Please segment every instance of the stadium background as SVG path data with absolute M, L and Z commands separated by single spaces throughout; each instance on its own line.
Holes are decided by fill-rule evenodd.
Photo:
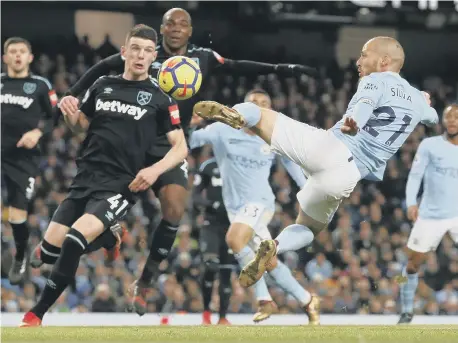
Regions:
M 32 42 L 35 58 L 32 71 L 51 80 L 59 96 L 91 65 L 117 51 L 128 28 L 136 23 L 145 23 L 159 29 L 162 15 L 168 8 L 181 6 L 189 10 L 193 18 L 194 32 L 192 42 L 212 49 L 231 59 L 249 59 L 274 63 L 305 63 L 319 68 L 321 76 L 314 80 L 308 77 L 281 79 L 273 75 L 262 77 L 256 75 L 216 74 L 205 87 L 206 97 L 228 104 L 239 102 L 246 91 L 257 85 L 269 91 L 276 109 L 307 123 L 328 129 L 343 114 L 357 82 L 354 63 L 364 42 L 373 35 L 389 35 L 398 38 L 406 50 L 405 76 L 418 87 L 431 93 L 434 106 L 440 114 L 447 103 L 458 101 L 458 43 L 458 13 L 453 2 L 432 1 L 390 2 L 347 1 L 339 2 L 238 2 L 58 2 L 2 2 L 2 44 L 9 36 L 23 36 Z M 384 182 L 376 184 L 363 182 L 343 204 L 328 229 L 320 234 L 310 249 L 284 254 L 284 260 L 304 286 L 322 296 L 322 313 L 355 313 L 392 314 L 398 312 L 398 285 L 395 279 L 406 259 L 403 251 L 411 226 L 405 215 L 404 193 L 407 174 L 418 144 L 424 137 L 441 133 L 440 125 L 431 131 L 419 126 L 389 165 Z M 106 262 L 102 250 L 83 258 L 74 284 L 66 290 L 52 310 L 56 312 L 125 312 L 127 299 L 123 296 L 127 287 L 138 276 L 145 259 L 148 239 L 160 215 L 159 203 L 151 192 L 134 209 L 126 222 L 129 232 L 120 257 L 113 263 Z M 189 208 L 180 228 L 174 251 L 163 265 L 164 274 L 159 278 L 157 287 L 149 294 L 149 312 L 202 312 L 202 301 L 199 287 L 200 261 L 196 239 L 202 219 L 193 209 L 191 196 Z M 66 195 L 66 190 L 75 171 L 74 157 L 82 137 L 73 135 L 61 124 L 45 142 L 45 153 L 40 163 L 41 175 L 38 179 L 29 219 L 32 230 L 31 246 L 36 246 L 45 229 L 53 212 Z M 423 269 L 415 302 L 415 313 L 458 315 L 458 249 L 447 236 L 436 254 L 431 254 Z M 28 311 L 43 287 L 50 269 L 31 270 L 29 280 L 20 287 L 10 285 L 6 273 L 9 268 L 13 241 L 10 227 L 3 212 L 2 235 L 1 312 Z M 272 235 L 295 220 L 295 187 L 283 169 L 279 167 L 273 170 L 271 182 L 277 196 L 277 211 L 270 227 Z M 256 307 L 252 293 L 239 287 L 234 274 L 230 313 L 253 313 Z M 268 279 L 272 294 L 282 313 L 302 313 L 296 301 L 288 297 Z M 191 185 L 194 171 L 209 155 L 209 148 L 204 148 L 189 157 Z M 217 309 L 219 296 L 215 291 L 211 308 Z M 146 217 L 155 218 L 151 224 Z

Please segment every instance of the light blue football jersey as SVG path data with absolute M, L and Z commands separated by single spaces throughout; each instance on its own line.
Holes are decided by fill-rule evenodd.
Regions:
M 421 142 L 417 151 L 408 179 L 406 190 L 406 206 L 417 205 L 417 198 L 421 183 L 423 182 L 423 192 L 419 209 L 419 217 L 426 219 L 439 219 L 458 218 L 458 146 L 451 143 L 443 136 L 438 136 L 425 139 Z
M 256 135 L 250 135 L 244 131 L 234 129 L 227 125 L 220 123 L 213 123 L 205 128 L 191 133 L 189 142 L 192 149 L 208 144 L 212 145 L 214 155 L 218 164 L 222 181 L 222 193 L 225 206 L 229 212 L 236 212 L 242 207 L 250 203 L 259 203 L 273 211 L 275 204 L 275 197 L 269 182 L 269 175 L 276 156 L 270 149 L 269 145 Z M 307 180 L 299 166 L 289 160 L 281 158 L 286 169 L 301 189 Z
M 352 153 L 363 177 L 374 180 L 382 180 L 387 161 L 394 155 L 417 125 L 421 122 L 427 125 L 432 125 L 438 123 L 438 116 L 436 111 L 428 105 L 422 93 L 411 85 L 397 73 L 391 72 L 382 72 L 380 73 L 373 73 L 361 79 L 356 93 L 352 98 L 343 119 L 338 122 L 331 130 L 349 149 Z M 340 130 L 346 116 L 358 116 L 361 130 L 354 136 L 343 134 Z M 368 113 L 354 113 L 358 103 L 363 103 Z

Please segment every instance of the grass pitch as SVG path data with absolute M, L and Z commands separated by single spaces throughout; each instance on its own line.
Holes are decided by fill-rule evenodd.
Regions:
M 1 342 L 19 342 L 23 343 L 36 342 L 56 343 L 65 342 L 70 343 L 102 342 L 117 343 L 152 342 L 196 343 L 213 342 L 233 343 L 238 342 L 261 343 L 289 343 L 296 342 L 319 343 L 393 343 L 410 343 L 414 342 L 437 343 L 458 343 L 458 325 L 456 326 L 322 326 L 318 327 L 300 326 L 211 326 L 175 327 L 171 326 L 153 327 L 54 327 L 32 328 L 2 328 Z

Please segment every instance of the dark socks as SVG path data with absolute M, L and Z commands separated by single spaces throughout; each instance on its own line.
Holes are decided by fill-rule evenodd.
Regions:
M 207 268 L 206 268 L 203 276 L 201 285 L 203 298 L 204 310 L 209 312 L 210 308 L 210 304 L 212 295 L 213 285 L 216 272 Z
M 102 248 L 102 247 L 108 250 L 114 248 L 117 242 L 116 238 L 111 231 L 112 230 L 107 229 L 92 242 L 89 244 L 84 252 L 86 254 L 96 251 Z
M 153 235 L 151 244 L 150 248 L 150 252 L 140 278 L 140 282 L 145 285 L 149 285 L 151 281 L 156 274 L 160 263 L 165 259 L 166 259 L 170 251 L 175 240 L 178 228 L 178 225 L 173 225 L 169 223 L 163 219 L 159 224 Z
M 71 229 L 64 240 L 61 253 L 55 264 L 53 269 L 41 296 L 38 302 L 31 310 L 37 317 L 42 318 L 49 309 L 56 301 L 63 292 L 67 286 L 73 279 L 76 273 L 79 263 L 80 258 L 87 246 L 87 242 L 83 235 L 75 229 Z
M 16 261 L 22 261 L 24 258 L 27 250 L 29 235 L 29 231 L 27 221 L 20 223 L 10 223 L 12 227 L 14 240 L 16 247 L 16 253 L 15 257 Z
M 51 244 L 45 240 L 41 243 L 41 245 L 40 258 L 43 263 L 48 264 L 55 264 L 55 263 L 59 257 L 62 249 Z
M 220 301 L 219 314 L 220 318 L 225 318 L 227 313 L 232 293 L 231 276 L 232 270 L 232 266 L 224 265 L 220 267 L 220 276 L 219 293 Z

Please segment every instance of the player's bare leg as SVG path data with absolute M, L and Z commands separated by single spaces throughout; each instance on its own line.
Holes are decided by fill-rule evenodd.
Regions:
M 131 286 L 130 292 L 132 297 L 132 306 L 136 313 L 141 316 L 145 314 L 147 309 L 146 296 L 147 289 L 151 287 L 151 283 L 154 278 L 158 276 L 159 270 L 159 265 L 168 255 L 175 240 L 180 222 L 185 210 L 188 197 L 188 191 L 182 186 L 175 184 L 169 184 L 161 188 L 159 192 L 159 198 L 161 205 L 162 214 L 163 218 L 155 231 L 150 248 L 150 252 L 141 275 L 139 279 L 134 282 Z
M 253 236 L 253 229 L 245 223 L 232 223 L 226 235 L 226 241 L 228 245 L 234 253 L 234 256 L 242 268 L 250 260 L 254 254 L 252 249 L 248 245 Z M 270 295 L 264 280 L 261 280 L 260 283 L 252 284 L 256 287 L 255 292 L 258 299 L 258 311 L 254 314 L 253 319 L 254 322 L 259 322 L 268 319 L 273 313 L 277 311 L 277 307 Z M 262 275 L 258 280 L 261 279 Z
M 16 245 L 16 254 L 12 262 L 12 265 L 8 275 L 11 284 L 15 285 L 19 283 L 24 279 L 26 272 L 29 231 L 27 224 L 27 211 L 25 210 L 13 207 L 9 207 L 9 212 L 8 221 L 12 227 L 15 245 Z
M 45 233 L 43 241 L 35 247 L 30 257 L 30 263 L 33 268 L 39 268 L 44 264 L 54 264 L 57 260 L 60 254 L 62 244 L 70 228 L 67 226 L 51 221 Z M 111 250 L 104 245 L 106 240 L 106 238 L 94 247 L 94 242 L 99 240 L 100 236 L 89 245 L 85 252 L 88 253 L 95 251 L 103 247 L 108 250 L 108 256 L 110 258 L 109 252 L 110 253 L 120 246 L 123 237 L 126 231 L 127 230 L 118 223 L 110 227 L 110 232 L 106 231 L 106 235 L 111 233 L 114 237 L 115 244 L 116 246 Z
M 60 254 L 61 248 L 66 235 L 70 229 L 70 228 L 64 225 L 51 221 L 46 231 L 43 239 L 41 243 L 35 247 L 31 255 L 30 263 L 33 268 L 38 268 L 45 264 L 54 264 L 57 260 Z

